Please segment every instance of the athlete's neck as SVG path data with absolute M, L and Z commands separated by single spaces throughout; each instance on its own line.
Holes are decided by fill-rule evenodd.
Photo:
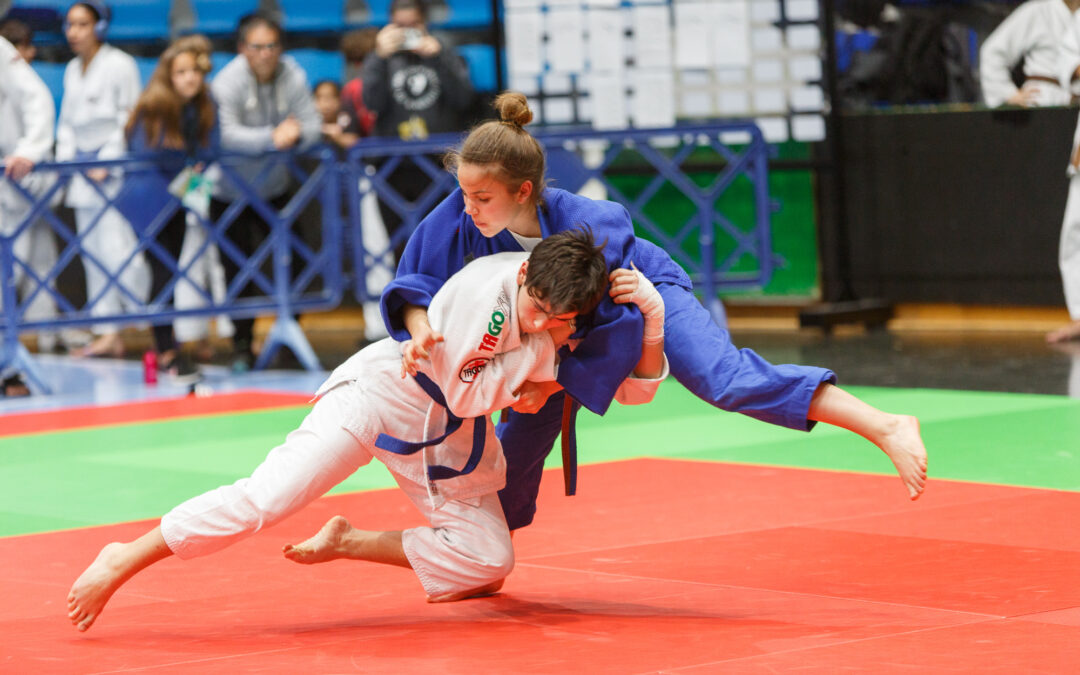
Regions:
M 521 207 L 508 224 L 507 229 L 516 234 L 523 237 L 539 238 L 542 237 L 542 233 L 536 206 L 530 202 Z

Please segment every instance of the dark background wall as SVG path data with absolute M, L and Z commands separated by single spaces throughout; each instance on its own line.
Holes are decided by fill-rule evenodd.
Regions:
M 900 302 L 944 302 L 1043 305 L 1063 304 L 1057 261 L 1058 236 L 1069 182 L 1065 172 L 1077 117 L 1077 109 L 1059 109 L 913 113 L 877 113 L 843 116 L 842 148 L 843 206 L 846 212 L 852 285 L 857 297 L 877 297 Z M 837 272 L 826 263 L 826 287 Z M 826 207 L 821 217 L 831 217 Z

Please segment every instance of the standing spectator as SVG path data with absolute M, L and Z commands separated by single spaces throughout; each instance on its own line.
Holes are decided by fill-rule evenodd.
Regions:
M 32 69 L 25 69 L 15 63 L 6 77 L 13 95 L 0 95 L 0 120 L 10 120 L 0 130 L 0 159 L 13 153 L 12 159 L 17 165 L 19 156 L 34 163 L 51 158 L 55 124 L 55 110 L 49 90 Z M 36 276 L 43 279 L 51 272 L 57 261 L 57 247 L 51 228 L 42 220 L 38 220 L 23 233 L 16 245 L 16 256 L 26 263 Z M 0 37 L 8 40 L 22 59 L 28 65 L 37 53 L 32 43 L 33 33 L 26 24 L 16 19 L 0 21 Z M 24 217 L 33 205 L 9 186 L 0 187 L 0 223 L 9 233 Z M 26 320 L 45 320 L 54 318 L 57 312 L 55 298 L 42 288 L 24 311 Z M 28 175 L 20 181 L 21 186 L 37 198 L 43 195 L 52 182 L 49 177 L 39 173 Z M 24 297 L 35 292 L 38 284 L 26 276 L 18 265 L 15 270 L 19 293 Z M 37 334 L 38 351 L 52 351 L 56 345 L 57 333 L 44 329 Z M 43 91 L 49 95 L 48 107 L 40 100 Z
M 371 136 L 374 132 L 375 116 L 363 102 L 362 66 L 367 57 L 374 49 L 378 31 L 372 27 L 347 32 L 342 38 L 341 47 L 346 66 L 346 83 L 341 91 L 342 109 L 355 121 L 360 137 Z
M 124 129 L 141 88 L 137 65 L 131 56 L 105 43 L 110 13 L 108 7 L 98 0 L 76 2 L 67 12 L 64 27 L 66 38 L 76 57 L 66 66 L 56 142 L 56 156 L 59 161 L 119 158 L 126 153 Z M 73 177 L 67 188 L 66 204 L 74 209 L 77 231 L 86 237 L 82 241 L 88 300 L 98 299 L 90 309 L 93 316 L 111 315 L 138 308 L 145 300 L 150 281 L 149 269 L 141 253 L 136 253 L 137 240 L 131 226 L 121 213 L 107 203 L 101 193 L 114 198 L 121 186 L 119 171 L 95 167 Z M 75 353 L 82 356 L 122 355 L 124 348 L 116 324 L 98 324 L 92 328 L 98 336 L 91 344 Z M 107 288 L 108 275 L 117 275 L 117 284 Z
M 397 137 L 404 140 L 423 139 L 434 133 L 461 131 L 465 125 L 463 114 L 472 102 L 473 91 L 466 62 L 454 49 L 445 46 L 427 31 L 426 5 L 420 0 L 392 0 L 390 7 L 390 24 L 381 29 L 376 36 L 375 51 L 365 59 L 362 71 L 364 104 L 376 115 L 375 134 L 384 137 Z
M 1073 140 L 1073 146 L 1067 171 L 1070 179 L 1059 244 L 1059 266 L 1062 277 L 1064 294 L 1071 322 L 1049 333 L 1046 339 L 1052 343 L 1080 340 L 1080 123 L 1078 123 Z M 1080 94 L 1080 37 L 1075 23 L 1078 14 L 1074 13 L 1068 27 L 1060 37 L 1060 47 L 1057 74 L 1060 81 L 1072 95 Z
M 363 303 L 364 335 L 362 344 L 375 342 L 388 335 L 380 313 L 379 298 L 384 287 L 393 279 L 394 259 L 389 243 L 389 238 L 378 201 L 366 176 L 360 179 L 360 225 L 363 250 L 370 255 L 365 256 L 366 275 L 365 282 L 368 300 Z M 346 83 L 341 93 L 343 111 L 354 121 L 355 128 L 360 137 L 368 137 L 374 134 L 375 114 L 364 105 L 362 70 L 364 61 L 374 51 L 378 29 L 366 28 L 348 32 L 342 37 L 341 48 L 346 64 Z M 375 255 L 385 252 L 377 261 Z
M 0 121 L 0 156 L 4 169 L 0 182 L 0 234 L 11 236 L 33 206 L 9 183 L 19 183 L 22 187 L 33 190 L 30 174 L 36 164 L 51 155 L 55 109 L 50 92 L 13 45 L 0 36 Z M 35 257 L 32 248 L 38 245 L 36 233 L 44 225 L 36 223 L 21 232 L 14 242 L 15 259 L 24 263 L 32 262 Z M 26 395 L 30 392 L 17 372 L 0 372 L 0 396 Z M 28 319 L 44 319 L 55 315 L 56 307 L 47 291 L 42 290 L 26 313 Z M 32 292 L 37 284 L 25 282 L 25 273 L 16 262 L 13 276 L 16 287 L 25 286 L 24 292 Z M 56 258 L 55 243 L 48 239 L 52 246 L 52 262 L 43 269 L 30 266 L 35 275 L 44 276 L 52 268 Z M 36 304 L 39 316 L 31 316 Z M 52 233 L 44 226 L 47 235 Z M 0 310 L 3 298 L 0 294 Z
M 1080 4 L 1080 0 L 1028 0 L 1013 11 L 987 38 L 980 50 L 980 75 L 983 94 L 988 106 L 1012 105 L 1025 107 L 1069 105 L 1070 95 L 1067 87 L 1062 86 L 1058 76 L 1058 59 L 1063 35 L 1067 31 L 1074 31 L 1073 16 Z M 1012 80 L 1012 70 L 1022 62 L 1024 80 L 1020 88 Z
M 174 291 L 175 305 L 181 309 L 183 295 L 198 296 L 198 290 L 190 287 L 190 277 L 198 277 L 202 289 L 208 285 L 205 270 L 212 256 L 204 255 L 197 261 L 184 260 L 183 249 L 197 250 L 205 239 L 200 220 L 208 215 L 209 195 L 199 155 L 219 151 L 220 139 L 216 108 L 205 79 L 211 68 L 211 43 L 200 34 L 179 38 L 165 50 L 127 125 L 128 144 L 132 154 L 156 154 L 161 161 L 158 188 L 175 183 L 178 168 L 182 167 L 182 201 L 184 206 L 156 233 L 156 240 L 182 269 L 186 266 L 189 279 L 178 282 Z M 156 324 L 153 329 L 160 367 L 181 381 L 198 379 L 198 373 L 192 361 L 190 347 L 177 344 L 177 339 L 187 343 L 207 336 L 206 321 L 190 319 L 173 324 Z M 157 256 L 151 255 L 150 262 L 153 272 L 152 297 L 156 297 L 174 274 Z M 186 239 L 192 236 L 199 240 L 194 248 Z
M 431 134 L 460 131 L 467 125 L 463 115 L 471 105 L 474 94 L 466 61 L 453 49 L 445 45 L 427 31 L 427 5 L 421 0 L 392 0 L 390 7 L 390 23 L 376 34 L 375 51 L 366 57 L 362 70 L 363 102 L 375 116 L 374 135 L 382 137 L 395 137 L 404 140 L 424 140 Z M 407 203 L 418 200 L 431 183 L 431 177 L 407 157 L 386 180 Z M 391 238 L 402 225 L 404 216 L 380 198 L 379 208 L 383 223 Z M 392 249 L 399 258 L 404 249 L 405 237 L 399 235 L 399 244 Z M 393 260 L 382 259 L 386 267 L 393 268 Z M 442 164 L 437 157 L 431 157 L 438 164 Z
M 219 106 L 222 145 L 223 149 L 255 153 L 290 149 L 319 141 L 322 121 L 313 104 L 311 91 L 305 71 L 290 57 L 282 55 L 283 32 L 277 22 L 264 14 L 256 13 L 241 18 L 237 32 L 239 54 L 218 73 L 211 85 L 213 95 Z M 258 182 L 253 181 L 264 168 L 267 160 L 253 159 L 230 164 L 260 196 L 280 211 L 288 203 L 291 180 L 287 167 L 282 163 L 275 164 Z M 228 238 L 247 255 L 253 253 L 269 234 L 268 226 L 249 204 L 234 220 L 227 232 Z M 245 371 L 253 365 L 253 319 L 239 319 L 235 322 L 234 347 L 235 355 L 234 370 Z M 213 222 L 219 221 L 231 202 L 240 198 L 240 192 L 223 176 L 214 183 L 210 211 Z M 230 284 L 240 270 L 230 255 L 222 258 Z M 248 298 L 258 292 L 249 283 L 240 294 Z

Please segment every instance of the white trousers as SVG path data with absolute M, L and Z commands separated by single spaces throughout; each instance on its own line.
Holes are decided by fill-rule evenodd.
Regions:
M 14 243 L 14 256 L 25 263 L 38 278 L 45 278 L 53 269 L 57 261 L 57 248 L 50 226 L 44 221 L 39 219 L 22 232 Z M 46 320 L 56 318 L 57 308 L 55 300 L 46 289 L 41 289 L 25 310 L 24 320 Z M 0 206 L 0 232 L 6 235 L 12 234 L 30 210 L 30 204 L 22 207 Z M 14 280 L 19 297 L 25 298 L 38 289 L 38 283 L 28 275 L 20 265 L 16 264 L 14 270 Z M 0 307 L 2 307 L 2 297 L 0 297 Z
M 372 450 L 340 426 L 358 400 L 349 390 L 352 385 L 340 385 L 319 400 L 297 430 L 290 432 L 283 444 L 273 449 L 249 477 L 205 493 L 176 507 L 161 519 L 161 530 L 168 547 L 178 556 L 185 559 L 214 553 L 298 511 L 373 459 Z M 513 569 L 513 550 L 509 532 L 496 492 L 469 500 L 448 501 L 438 509 L 432 509 L 425 487 L 395 473 L 398 484 L 432 525 L 403 531 L 404 552 L 429 597 L 471 590 L 505 577 Z
M 1070 180 L 1059 245 L 1059 265 L 1062 277 L 1066 303 L 1070 316 L 1074 320 L 1080 320 L 1080 175 L 1074 175 Z
M 205 228 L 196 215 L 189 212 L 186 219 L 186 230 L 178 262 L 181 269 L 187 268 L 186 278 L 177 283 L 174 293 L 174 304 L 177 309 L 188 309 L 206 306 L 207 302 L 204 292 L 206 288 L 215 304 L 223 304 L 227 290 L 224 270 L 217 247 L 212 244 L 201 250 L 208 236 Z M 181 343 L 204 339 L 209 335 L 210 318 L 198 317 L 178 317 L 173 322 L 174 333 L 177 341 Z M 233 325 L 227 315 L 221 315 L 216 318 L 217 334 L 222 337 L 232 337 Z
M 81 235 L 89 230 L 82 243 L 83 250 L 95 259 L 96 263 L 84 258 L 83 262 L 86 278 L 88 300 L 95 298 L 107 287 L 108 277 L 102 266 L 111 274 L 116 274 L 137 246 L 136 236 L 127 220 L 114 208 L 106 209 L 99 220 L 90 227 L 102 207 L 92 206 L 74 208 L 77 231 Z M 117 281 L 138 300 L 132 299 L 115 284 L 108 288 L 91 309 L 91 314 L 95 316 L 118 315 L 125 311 L 133 311 L 146 302 L 151 287 L 151 271 L 143 256 L 139 252 L 119 274 Z M 97 324 L 92 329 L 99 334 L 115 333 L 118 329 L 114 324 Z

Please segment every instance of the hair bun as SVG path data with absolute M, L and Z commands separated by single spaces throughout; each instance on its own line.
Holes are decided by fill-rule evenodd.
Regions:
M 522 127 L 532 121 L 533 114 L 524 95 L 518 92 L 508 91 L 497 96 L 493 104 L 502 121 Z

